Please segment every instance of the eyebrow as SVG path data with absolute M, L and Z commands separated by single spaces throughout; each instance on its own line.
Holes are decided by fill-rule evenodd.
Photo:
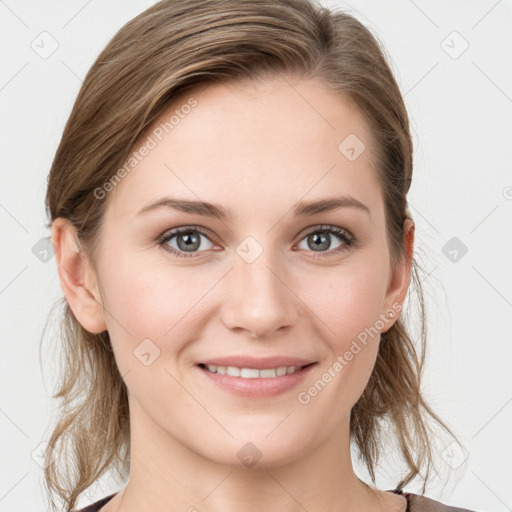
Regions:
M 170 197 L 166 197 L 152 202 L 146 205 L 136 214 L 139 215 L 161 208 L 168 208 L 188 213 L 225 220 L 232 217 L 232 213 L 219 204 L 202 201 L 188 200 L 182 200 Z M 306 202 L 302 201 L 294 206 L 294 216 L 312 216 L 319 213 L 323 213 L 342 208 L 355 208 L 365 212 L 371 217 L 370 209 L 365 205 L 354 197 L 346 195 L 347 196 L 336 197 Z

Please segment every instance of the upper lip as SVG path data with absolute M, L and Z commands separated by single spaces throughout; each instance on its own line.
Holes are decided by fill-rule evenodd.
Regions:
M 222 366 L 232 366 L 240 368 L 265 369 L 276 368 L 284 366 L 304 366 L 316 362 L 309 360 L 300 358 L 283 356 L 260 358 L 245 356 L 239 355 L 241 356 L 228 356 L 215 358 L 202 361 L 198 364 Z

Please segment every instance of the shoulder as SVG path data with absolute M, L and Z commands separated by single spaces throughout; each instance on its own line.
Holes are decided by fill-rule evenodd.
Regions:
M 107 496 L 89 505 L 84 508 L 78 509 L 74 509 L 70 512 L 96 512 L 100 510 L 100 508 L 113 498 L 117 493 L 113 493 L 113 494 Z
M 472 510 L 464 508 L 459 508 L 444 504 L 440 502 L 424 496 L 410 493 L 403 492 L 407 497 L 409 505 L 407 512 L 477 512 Z

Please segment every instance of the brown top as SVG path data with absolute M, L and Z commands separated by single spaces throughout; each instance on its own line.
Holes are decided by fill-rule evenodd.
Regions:
M 395 489 L 386 491 L 391 492 L 405 497 L 407 501 L 407 505 L 406 512 L 476 512 L 468 509 L 449 506 L 424 496 Z M 113 498 L 118 493 L 113 493 L 86 507 L 78 510 L 75 509 L 71 512 L 96 512 L 100 511 L 101 507 Z

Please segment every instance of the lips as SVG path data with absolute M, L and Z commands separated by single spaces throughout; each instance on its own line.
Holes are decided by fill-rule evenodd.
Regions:
M 291 390 L 299 386 L 314 370 L 318 363 L 302 359 L 281 357 L 277 358 L 257 359 L 237 357 L 210 359 L 208 363 L 215 361 L 219 363 L 233 363 L 225 365 L 206 364 L 200 363 L 195 365 L 202 379 L 206 377 L 208 381 L 223 390 L 242 397 L 257 399 L 269 398 Z M 299 363 L 301 365 L 286 365 L 290 362 Z M 233 366 L 234 362 L 241 367 Z M 260 365 L 267 367 L 262 369 Z M 286 368 L 286 374 L 282 370 Z

